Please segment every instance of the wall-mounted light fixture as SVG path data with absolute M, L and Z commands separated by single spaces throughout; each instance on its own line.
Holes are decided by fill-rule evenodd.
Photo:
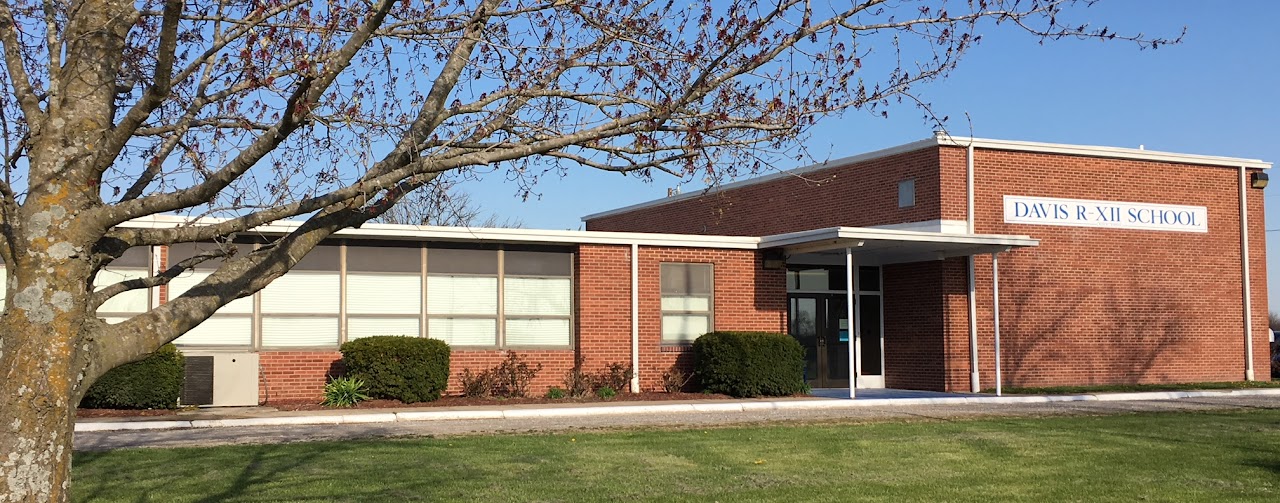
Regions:
M 1266 188 L 1269 182 L 1269 177 L 1267 173 L 1259 172 L 1255 172 L 1251 174 L 1251 186 L 1256 189 L 1262 189 Z
M 786 259 L 784 251 L 780 249 L 770 249 L 764 251 L 763 254 L 762 267 L 765 269 L 784 269 L 786 266 Z

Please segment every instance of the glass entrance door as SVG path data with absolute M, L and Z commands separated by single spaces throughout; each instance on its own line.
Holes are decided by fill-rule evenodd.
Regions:
M 848 387 L 850 376 L 855 373 L 856 388 L 884 388 L 882 296 L 880 267 L 858 266 L 854 280 L 856 287 L 855 308 L 858 315 L 856 321 L 848 316 L 846 289 L 849 280 L 843 267 L 792 264 L 787 272 L 790 332 L 805 348 L 806 356 L 805 378 L 810 386 L 816 388 Z M 854 373 L 849 367 L 849 348 L 855 323 L 860 319 L 860 336 L 857 340 L 860 360 Z
M 851 332 L 844 296 L 828 294 L 792 294 L 790 298 L 791 335 L 796 338 L 805 349 L 806 364 L 805 369 L 805 378 L 809 385 L 814 388 L 849 387 L 848 346 Z

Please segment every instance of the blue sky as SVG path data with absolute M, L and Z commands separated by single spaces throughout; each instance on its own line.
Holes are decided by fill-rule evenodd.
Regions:
M 953 134 L 967 134 L 964 113 L 972 117 L 974 136 L 1006 139 L 1130 147 L 1200 154 L 1254 158 L 1280 163 L 1280 97 L 1280 30 L 1275 30 L 1275 20 L 1280 18 L 1280 2 L 1265 0 L 1214 2 L 1183 0 L 1107 0 L 1071 17 L 1124 31 L 1173 36 L 1186 26 L 1189 30 L 1182 44 L 1143 52 L 1126 43 L 1066 40 L 1039 45 L 1033 38 L 1004 27 L 983 31 L 983 41 L 948 79 L 917 88 L 941 115 L 950 115 Z M 504 185 L 500 172 L 463 186 L 489 212 L 520 218 L 529 228 L 580 229 L 582 215 L 661 197 L 677 181 L 658 178 L 652 183 L 582 168 L 561 179 L 544 179 L 537 188 L 542 197 L 521 202 L 513 185 Z M 899 106 L 886 119 L 858 113 L 824 121 L 807 144 L 812 156 L 836 158 L 927 138 L 931 129 L 912 106 Z M 1274 310 L 1280 310 L 1280 232 L 1268 232 L 1269 297 Z M 1266 190 L 1268 229 L 1280 229 L 1280 182 Z

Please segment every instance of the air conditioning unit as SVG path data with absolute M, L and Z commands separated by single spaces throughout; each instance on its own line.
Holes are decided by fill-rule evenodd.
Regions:
M 259 358 L 258 353 L 238 352 L 194 351 L 183 351 L 185 358 L 185 370 L 184 383 L 180 401 L 181 405 L 218 406 L 258 406 Z

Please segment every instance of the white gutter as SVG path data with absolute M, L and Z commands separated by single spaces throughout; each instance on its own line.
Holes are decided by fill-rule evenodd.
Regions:
M 1252 323 L 1251 286 L 1250 271 L 1247 206 L 1248 185 L 1246 166 L 1240 166 L 1240 195 L 1239 204 L 1240 208 L 1242 277 L 1243 283 L 1244 335 L 1245 359 L 1245 380 L 1250 381 L 1256 380 L 1253 362 L 1252 331 Z
M 976 289 L 974 256 L 970 255 L 967 259 L 969 334 L 971 372 L 970 370 L 971 392 L 976 393 L 981 392 L 980 381 L 977 332 L 976 311 Z M 974 148 L 971 141 L 967 148 L 966 162 L 967 170 L 966 174 L 967 194 L 967 230 L 970 235 L 975 233 L 974 199 Z
M 631 361 L 632 375 L 630 385 L 632 393 L 640 393 L 639 358 L 639 330 L 638 267 L 638 244 L 632 243 L 631 248 L 630 274 L 631 286 Z

